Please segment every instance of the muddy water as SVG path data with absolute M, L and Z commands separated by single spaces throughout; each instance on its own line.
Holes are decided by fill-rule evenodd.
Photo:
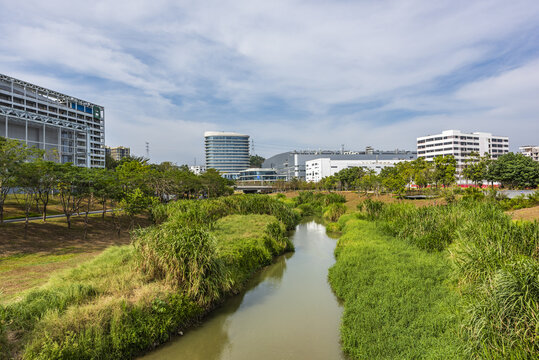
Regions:
M 244 292 L 226 301 L 224 305 L 212 313 L 201 326 L 190 330 L 144 357 L 145 360 L 156 359 L 222 360 L 227 359 L 241 360 L 316 359 L 344 359 L 339 345 L 339 327 L 342 310 L 327 281 L 327 270 L 334 262 L 333 251 L 337 241 L 326 236 L 325 226 L 312 222 L 299 224 L 292 236 L 296 251 L 278 258 L 275 263 L 262 271 L 254 277 Z

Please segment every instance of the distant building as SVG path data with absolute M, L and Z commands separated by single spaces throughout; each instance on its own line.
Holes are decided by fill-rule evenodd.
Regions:
M 249 135 L 247 135 L 231 132 L 224 132 L 208 131 L 204 133 L 205 141 L 206 169 L 212 168 L 218 170 L 224 178 L 235 179 L 239 176 L 239 172 L 248 168 L 250 164 L 249 144 Z
M 355 167 L 361 167 L 370 170 L 374 170 L 376 174 L 379 174 L 382 169 L 386 167 L 393 167 L 397 163 L 404 161 L 410 161 L 408 160 L 333 160 L 329 158 L 320 158 L 312 160 L 306 161 L 306 182 L 318 182 L 326 177 L 334 175 L 343 169 Z
M 313 151 L 309 150 L 297 151 L 291 151 L 275 155 L 265 160 L 262 166 L 264 168 L 274 168 L 279 175 L 284 175 L 287 181 L 296 178 L 306 180 L 306 162 L 312 160 L 323 158 L 328 158 L 332 160 L 371 160 L 375 161 L 390 160 L 412 160 L 416 159 L 416 153 L 411 151 L 396 150 L 392 151 L 387 151 L 375 150 L 369 147 L 364 151 L 323 150 Z
M 274 182 L 280 180 L 286 180 L 286 176 L 277 174 L 276 169 L 254 168 L 250 168 L 239 172 L 238 181 L 250 181 L 263 182 L 265 183 L 270 182 Z
M 48 159 L 64 163 L 70 162 L 77 166 L 105 168 L 104 127 L 104 107 L 93 103 L 35 85 L 24 81 L 0 74 L 0 136 L 21 141 L 30 147 L 38 148 L 46 151 Z
M 471 133 L 463 133 L 458 130 L 445 130 L 440 134 L 430 135 L 417 138 L 417 156 L 425 158 L 428 161 L 433 161 L 435 156 L 444 155 L 453 155 L 457 162 L 457 170 L 459 173 L 463 170 L 465 160 L 468 159 L 471 152 L 475 152 L 483 155 L 486 153 L 490 154 L 492 159 L 496 159 L 500 156 L 509 152 L 509 141 L 508 137 L 500 136 L 495 136 L 490 133 L 477 132 Z
M 114 160 L 119 161 L 123 158 L 128 157 L 130 157 L 130 148 L 121 146 L 117 146 L 119 147 L 105 147 L 106 153 L 106 154 L 111 156 Z
M 200 175 L 206 171 L 206 166 L 200 165 L 191 165 L 193 166 L 189 166 L 189 170 L 195 174 L 196 175 Z
M 533 160 L 538 161 L 539 161 L 539 146 L 534 146 L 528 145 L 526 146 L 520 146 L 519 148 L 519 152 L 526 156 L 531 157 Z

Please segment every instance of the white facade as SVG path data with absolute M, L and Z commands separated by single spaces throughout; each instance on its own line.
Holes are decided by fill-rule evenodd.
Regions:
M 391 160 L 332 160 L 329 158 L 321 158 L 317 159 L 306 161 L 306 182 L 317 182 L 326 177 L 331 176 L 346 168 L 361 167 L 371 170 L 374 170 L 378 174 L 383 168 L 395 166 L 395 164 L 404 161 L 409 161 L 401 159 Z
M 189 170 L 195 174 L 196 175 L 200 175 L 206 171 L 206 166 L 200 165 L 193 165 L 189 167 Z
M 532 158 L 533 160 L 538 161 L 539 161 L 539 146 L 521 146 L 520 148 L 519 146 L 519 151 L 524 155 Z
M 486 153 L 490 154 L 492 159 L 496 159 L 500 156 L 509 152 L 509 141 L 508 137 L 498 136 L 494 136 L 490 133 L 477 132 L 471 133 L 463 133 L 458 130 L 445 130 L 440 134 L 430 135 L 417 138 L 417 156 L 425 158 L 428 161 L 433 161 L 436 156 L 453 155 L 457 161 L 457 169 L 459 173 L 464 167 L 464 161 L 469 158 L 470 152 L 477 152 L 482 156 Z

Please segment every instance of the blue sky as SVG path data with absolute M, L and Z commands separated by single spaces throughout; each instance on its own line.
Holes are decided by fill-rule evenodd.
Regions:
M 0 1 L 0 11 L 3 15 L 0 24 L 0 72 L 103 105 L 106 110 L 106 144 L 130 146 L 134 154 L 145 155 L 145 141 L 150 142 L 151 161 L 171 161 L 181 164 L 203 160 L 203 132 L 209 130 L 235 131 L 250 134 L 255 141 L 255 152 L 267 157 L 279 152 L 296 149 L 338 149 L 343 143 L 347 149 L 361 149 L 369 145 L 381 149 L 414 149 L 416 137 L 451 129 L 488 132 L 509 136 L 512 150 L 523 144 L 539 144 L 539 2 L 532 0 L 445 1 L 407 0 L 385 1 L 302 1 L 286 0 L 258 1 L 142 1 Z

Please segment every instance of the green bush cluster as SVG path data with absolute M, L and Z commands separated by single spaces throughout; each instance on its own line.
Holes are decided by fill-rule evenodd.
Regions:
M 528 208 L 533 207 L 539 205 L 539 191 L 535 191 L 534 193 L 527 195 L 523 194 L 517 197 L 511 199 L 507 198 L 503 198 L 499 199 L 499 203 L 501 207 L 505 210 L 516 210 L 524 208 Z
M 333 222 L 337 221 L 347 210 L 347 208 L 344 204 L 340 203 L 333 203 L 324 208 L 323 218 L 327 220 Z
M 334 193 L 328 193 L 308 191 L 300 191 L 297 197 L 293 198 L 294 205 L 300 212 L 304 216 L 325 216 L 326 211 L 328 216 L 332 214 L 340 212 L 343 207 L 346 211 L 346 208 L 342 204 L 346 202 L 346 198 L 342 195 Z M 329 221 L 336 221 L 337 217 L 334 219 Z M 339 204 L 343 206 L 336 205 Z

